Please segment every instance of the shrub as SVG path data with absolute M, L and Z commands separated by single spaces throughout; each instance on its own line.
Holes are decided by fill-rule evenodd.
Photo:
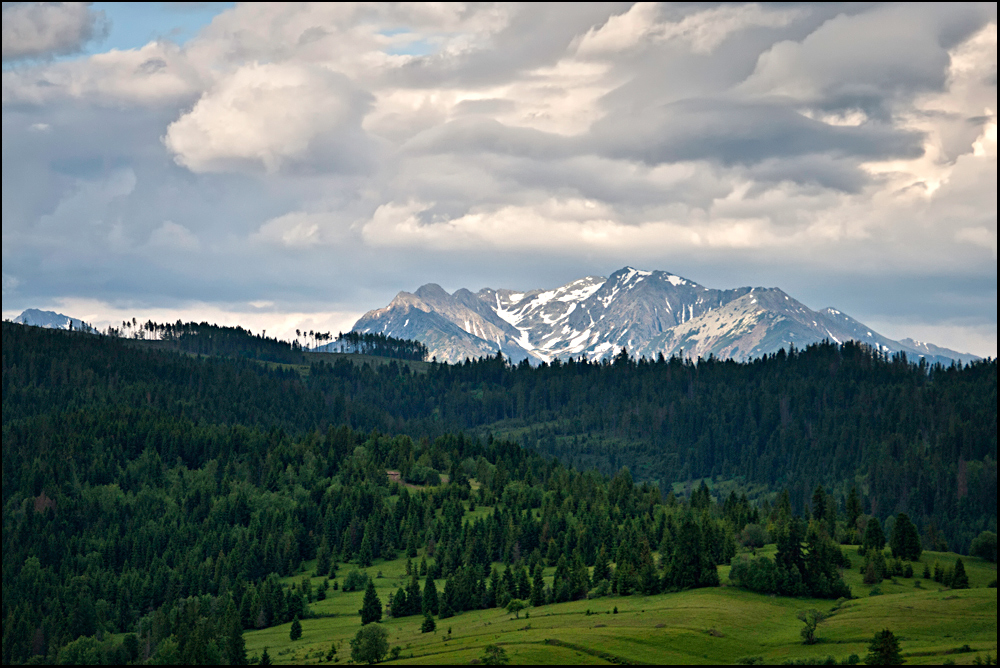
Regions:
M 820 612 L 814 610 L 800 612 L 797 618 L 805 624 L 804 628 L 799 631 L 805 645 L 813 645 L 817 643 L 816 632 L 818 625 L 824 618 Z
M 389 652 L 388 640 L 389 632 L 375 623 L 362 628 L 351 642 L 351 658 L 355 663 L 374 664 L 381 662 Z
M 606 597 L 610 594 L 610 583 L 606 580 L 602 580 L 588 596 L 589 599 L 596 599 Z
M 995 579 L 989 584 L 988 588 L 998 589 L 997 588 L 997 580 Z
M 356 569 L 348 573 L 344 581 L 343 588 L 343 592 L 349 592 L 360 591 L 367 588 L 370 581 L 370 579 L 368 575 Z
M 480 659 L 483 665 L 507 665 L 510 663 L 510 659 L 504 649 L 496 645 L 490 645 L 485 648 L 484 653 Z
M 412 468 L 405 478 L 406 482 L 414 485 L 435 486 L 439 486 L 441 482 L 440 474 L 433 469 L 425 466 L 416 465 Z
M 882 596 L 883 592 L 880 585 L 875 585 L 870 592 L 870 597 Z
M 754 524 L 748 524 L 740 534 L 739 539 L 740 544 L 745 547 L 756 549 L 764 547 L 767 543 L 769 537 L 766 529 L 760 525 Z
M 997 563 L 997 534 L 990 532 L 983 532 L 973 541 L 970 552 L 971 556 L 977 557 L 993 563 Z

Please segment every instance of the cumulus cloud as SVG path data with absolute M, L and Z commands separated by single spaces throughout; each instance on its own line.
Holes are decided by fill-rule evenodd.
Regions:
M 371 146 L 359 124 L 371 103 L 371 97 L 360 90 L 344 75 L 319 67 L 295 64 L 254 64 L 241 68 L 202 97 L 191 111 L 169 126 L 165 139 L 166 147 L 175 154 L 177 162 L 195 172 L 227 171 L 259 167 L 273 173 L 284 167 L 305 164 L 337 170 L 364 169 Z
M 19 60 L 45 58 L 58 55 L 66 55 L 80 51 L 87 42 L 105 36 L 108 28 L 103 12 L 90 11 L 87 3 L 77 2 L 55 3 L 4 2 L 2 12 L 2 58 L 5 63 Z
M 674 40 L 685 43 L 694 53 L 705 54 L 710 53 L 726 40 L 730 35 L 752 27 L 781 27 L 789 24 L 799 12 L 794 11 L 765 9 L 757 4 L 719 6 L 685 16 L 677 21 L 661 20 L 659 3 L 642 2 L 634 4 L 626 13 L 610 17 L 606 23 L 598 28 L 593 28 L 576 41 L 576 55 L 586 58 L 606 56 L 636 48 L 651 41 L 669 41 Z

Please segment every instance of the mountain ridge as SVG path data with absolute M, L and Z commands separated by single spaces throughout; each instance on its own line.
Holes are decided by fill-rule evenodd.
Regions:
M 464 288 L 450 294 L 437 284 L 426 284 L 412 293 L 400 292 L 387 307 L 370 311 L 359 319 L 352 331 L 415 339 L 425 344 L 438 361 L 456 363 L 501 352 L 515 362 L 526 360 L 534 364 L 573 357 L 598 362 L 614 357 L 625 347 L 633 356 L 653 358 L 659 356 L 710 357 L 745 361 L 792 347 L 800 348 L 825 340 L 863 342 L 886 354 L 901 353 L 933 363 L 970 362 L 981 358 L 909 339 L 894 341 L 834 308 L 814 311 L 778 288 L 743 287 L 725 290 L 712 289 L 666 271 L 646 271 L 626 267 L 606 277 L 588 276 L 554 289 L 522 291 L 486 288 L 474 293 Z

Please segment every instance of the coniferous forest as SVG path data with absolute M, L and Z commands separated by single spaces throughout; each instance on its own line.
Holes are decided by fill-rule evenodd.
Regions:
M 470 610 L 550 604 L 596 596 L 630 596 L 720 586 L 717 567 L 732 565 L 730 580 L 742 589 L 781 596 L 839 599 L 853 596 L 840 574 L 849 564 L 841 545 L 862 545 L 866 582 L 894 576 L 923 551 L 944 549 L 996 559 L 996 361 L 946 368 L 887 358 L 862 346 L 824 344 L 747 363 L 619 358 L 608 364 L 577 362 L 511 366 L 500 357 L 452 366 L 400 360 L 361 364 L 349 356 L 304 353 L 298 346 L 208 326 L 152 326 L 153 341 L 45 330 L 2 324 L 3 663 L 247 663 L 242 633 L 307 618 L 310 603 L 329 592 L 282 583 L 309 562 L 347 590 L 374 590 L 359 569 L 385 558 L 413 558 L 412 582 L 393 597 L 390 615 L 446 619 Z M 777 544 L 775 557 L 736 555 L 766 543 Z M 706 481 L 730 483 L 733 493 L 714 496 Z M 367 600 L 361 618 L 383 610 Z M 542 568 L 555 568 L 554 580 L 543 579 Z M 960 588 L 963 574 L 947 575 Z

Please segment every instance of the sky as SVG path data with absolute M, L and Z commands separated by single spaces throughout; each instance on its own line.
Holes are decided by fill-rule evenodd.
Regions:
M 458 288 L 544 289 L 629 266 L 672 272 L 711 288 L 779 287 L 814 309 L 835 307 L 893 339 L 907 337 L 995 359 L 997 347 L 997 4 L 983 4 L 361 3 L 2 3 L 2 312 L 9 319 L 30 307 L 57 311 L 101 326 L 129 319 L 217 321 L 288 337 L 296 330 L 347 331 L 360 315 L 428 282 Z

